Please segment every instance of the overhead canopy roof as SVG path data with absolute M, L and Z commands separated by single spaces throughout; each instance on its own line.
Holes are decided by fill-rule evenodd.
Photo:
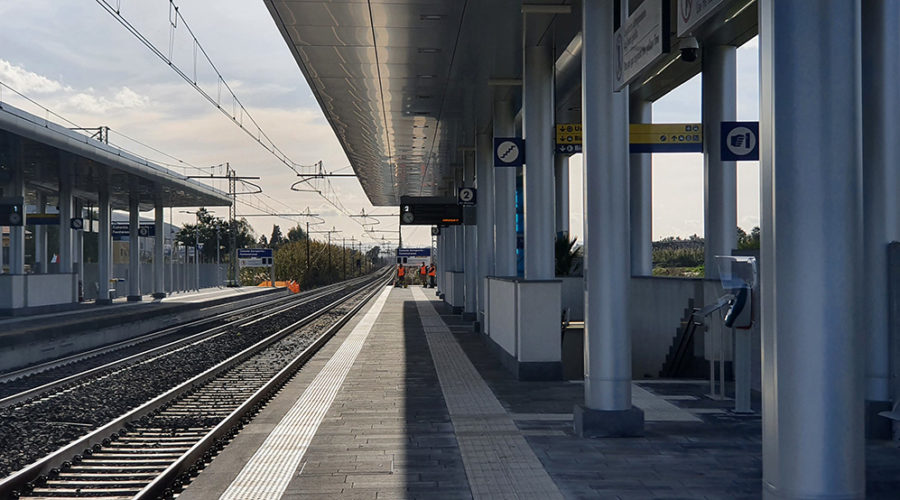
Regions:
M 553 43 L 557 62 L 557 121 L 581 121 L 580 58 L 581 3 L 577 0 L 316 0 L 264 0 L 345 151 L 370 201 L 376 205 L 398 205 L 400 196 L 447 196 L 462 162 L 460 148 L 472 147 L 476 133 L 490 130 L 492 93 L 505 92 L 520 100 L 520 87 L 491 86 L 490 81 L 514 82 L 522 76 L 523 5 L 572 5 L 571 14 L 528 14 L 527 43 Z M 700 62 L 686 63 L 668 57 L 644 71 L 631 93 L 651 102 L 700 71 Z M 724 2 L 728 16 L 740 9 L 737 19 L 713 18 L 716 29 L 706 28 L 697 38 L 738 45 L 756 34 L 755 0 Z M 672 32 L 673 55 L 678 53 L 679 40 Z M 673 17 L 675 0 L 668 0 Z M 641 2 L 631 0 L 631 9 Z
M 85 200 L 98 201 L 98 188 L 108 174 L 112 209 L 129 209 L 129 194 L 134 190 L 139 193 L 141 210 L 153 209 L 157 195 L 165 206 L 227 206 L 232 203 L 227 194 L 129 153 L 6 104 L 0 102 L 0 177 L 9 177 L 16 162 L 22 162 L 26 185 L 52 192 L 58 191 L 61 165 L 66 165 L 72 173 L 74 195 Z M 0 184 L 7 181 L 0 179 Z

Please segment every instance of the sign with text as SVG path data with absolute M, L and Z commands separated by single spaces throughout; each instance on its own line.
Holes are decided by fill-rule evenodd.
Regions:
M 701 123 L 683 123 L 679 124 L 630 124 L 629 153 L 662 153 L 666 152 L 673 153 L 698 152 L 702 153 L 703 141 Z
M 401 196 L 400 219 L 400 225 L 437 225 L 441 226 L 458 225 L 463 224 L 463 208 L 455 198 L 421 197 L 409 197 Z
M 238 249 L 238 258 L 240 267 L 256 267 L 273 266 L 273 249 L 262 248 L 264 249 Z
M 628 84 L 643 70 L 657 61 L 661 56 L 669 51 L 668 14 L 668 2 L 654 1 L 644 1 L 627 19 L 624 23 L 614 34 L 614 87 L 617 91 Z
M 724 0 L 677 0 L 677 35 L 681 37 L 686 35 L 693 29 L 705 21 L 724 3 Z
M 130 234 L 130 223 L 124 223 L 114 222 L 111 226 L 111 235 L 114 237 L 128 237 Z M 140 223 L 138 229 L 138 237 L 151 237 L 155 236 L 155 223 Z
M 567 124 L 556 124 L 556 149 L 558 153 L 566 153 L 573 154 L 582 152 L 582 124 L 578 123 L 569 123 Z
M 45 214 L 31 213 L 26 215 L 26 225 L 60 225 L 60 217 L 58 213 L 54 214 Z

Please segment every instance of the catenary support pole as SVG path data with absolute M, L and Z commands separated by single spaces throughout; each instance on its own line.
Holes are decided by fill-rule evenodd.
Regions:
M 760 51 L 761 292 L 763 436 L 763 498 L 861 498 L 865 497 L 864 382 L 863 355 L 866 336 L 858 334 L 866 309 L 861 309 L 862 227 L 861 5 L 858 0 L 813 0 L 801 1 L 761 0 L 759 5 Z

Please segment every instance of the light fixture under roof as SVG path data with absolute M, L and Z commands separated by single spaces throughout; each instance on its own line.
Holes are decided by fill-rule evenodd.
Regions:
M 435 78 L 435 75 L 431 74 L 421 74 L 417 75 L 417 78 L 424 79 L 431 79 Z
M 418 53 L 423 54 L 430 54 L 437 53 L 441 52 L 441 49 L 437 48 L 429 47 L 425 47 L 421 48 L 418 48 Z
M 420 15 L 420 20 L 425 21 L 437 21 L 442 20 L 445 16 L 441 14 L 422 14 L 424 15 Z

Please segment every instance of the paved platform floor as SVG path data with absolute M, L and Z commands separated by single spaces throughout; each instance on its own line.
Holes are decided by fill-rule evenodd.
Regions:
M 518 382 L 503 368 L 471 324 L 434 299 L 433 290 L 415 288 L 387 289 L 320 351 L 179 497 L 183 500 L 218 498 L 264 499 L 335 498 L 759 498 L 761 494 L 761 448 L 759 415 L 739 416 L 728 411 L 733 402 L 711 400 L 704 395 L 708 387 L 701 381 L 637 381 L 633 399 L 647 414 L 646 436 L 626 439 L 582 439 L 572 433 L 572 408 L 582 401 L 583 385 L 569 382 Z M 872 442 L 867 446 L 868 498 L 896 498 L 900 489 L 900 449 L 890 442 Z

